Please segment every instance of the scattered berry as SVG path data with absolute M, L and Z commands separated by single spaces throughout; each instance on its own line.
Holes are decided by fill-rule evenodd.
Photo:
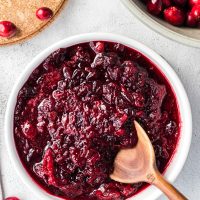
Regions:
M 9 38 L 14 36 L 16 34 L 17 30 L 16 26 L 11 22 L 9 21 L 0 21 L 0 35 L 1 37 L 5 37 Z
M 46 20 L 52 17 L 53 15 L 53 14 L 52 10 L 46 7 L 42 7 L 40 8 L 36 11 L 36 15 L 38 18 L 38 19 L 42 20 Z

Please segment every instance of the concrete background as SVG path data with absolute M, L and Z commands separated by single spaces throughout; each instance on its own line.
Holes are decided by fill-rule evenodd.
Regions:
M 22 182 L 16 174 L 14 169 L 9 160 L 5 146 L 3 125 L 4 127 L 4 116 L 7 100 L 11 90 L 16 80 L 21 73 L 34 56 L 50 45 L 62 39 L 72 35 L 89 32 L 97 32 L 95 31 L 118 33 L 135 39 L 145 44 L 163 56 L 171 65 L 177 73 L 182 81 L 188 94 L 191 103 L 193 115 L 193 136 L 191 148 L 187 161 L 181 173 L 175 182 L 175 185 L 192 200 L 196 200 L 200 199 L 200 147 L 199 149 L 200 139 L 199 130 L 200 120 L 199 116 L 200 112 L 200 108 L 199 104 L 200 100 L 200 50 L 182 45 L 161 36 L 156 33 L 144 25 L 137 19 L 121 4 L 120 0 L 69 0 L 68 4 L 53 24 L 38 35 L 30 40 L 20 44 L 0 48 L 0 130 L 1 170 L 5 197 L 14 195 L 24 200 L 39 200 Z M 158 200 L 163 200 L 166 198 L 162 197 Z

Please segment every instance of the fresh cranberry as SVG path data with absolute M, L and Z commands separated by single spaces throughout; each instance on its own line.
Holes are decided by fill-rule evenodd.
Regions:
M 161 13 L 162 9 L 162 0 L 150 0 L 147 4 L 147 8 L 148 12 L 154 15 L 159 15 Z
M 200 5 L 195 5 L 192 9 L 191 11 L 191 15 L 194 17 L 198 24 L 199 21 L 200 23 Z
M 180 26 L 184 24 L 185 18 L 185 13 L 180 9 L 174 6 L 170 7 L 164 10 L 164 17 L 166 21 L 175 26 Z
M 46 7 L 42 7 L 40 8 L 36 11 L 36 15 L 38 18 L 38 19 L 42 20 L 46 20 L 52 17 L 53 15 L 53 14 L 52 10 Z
M 196 5 L 200 5 L 200 0 L 189 0 L 189 2 L 188 3 L 191 8 L 192 8 Z
M 21 200 L 19 198 L 15 197 L 8 197 L 4 200 Z
M 173 0 L 173 1 L 177 6 L 184 7 L 187 1 L 188 0 Z
M 0 35 L 1 37 L 5 37 L 9 38 L 15 35 L 17 31 L 17 28 L 16 27 L 12 22 L 8 21 L 0 21 Z
M 193 14 L 190 12 L 187 14 L 187 17 L 186 22 L 187 26 L 192 27 L 196 27 L 197 25 L 197 21 Z

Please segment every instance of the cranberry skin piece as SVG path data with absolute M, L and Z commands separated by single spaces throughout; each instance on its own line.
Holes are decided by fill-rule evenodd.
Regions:
M 53 13 L 52 10 L 46 7 L 42 7 L 40 8 L 36 11 L 36 15 L 38 19 L 42 20 L 46 20 L 52 17 Z
M 188 0 L 173 0 L 173 2 L 177 5 L 181 7 L 184 7 L 187 1 Z
M 161 13 L 162 9 L 162 0 L 150 0 L 147 4 L 147 8 L 148 12 L 154 15 L 159 15 Z
M 21 200 L 19 198 L 15 197 L 8 197 L 4 200 Z
M 0 36 L 9 38 L 15 35 L 17 31 L 17 28 L 16 27 L 12 22 L 8 21 L 0 21 Z
M 189 0 L 188 3 L 190 7 L 191 8 L 195 6 L 196 5 L 200 5 L 200 0 Z
M 191 15 L 195 18 L 197 22 L 200 22 L 200 5 L 197 5 L 193 7 L 191 11 Z
M 190 11 L 187 15 L 187 17 L 186 22 L 187 26 L 192 27 L 196 27 L 197 25 L 197 21 L 195 17 L 193 16 L 191 12 Z
M 164 10 L 164 19 L 171 24 L 175 26 L 180 26 L 184 24 L 185 18 L 185 13 L 180 9 L 174 6 L 170 7 Z

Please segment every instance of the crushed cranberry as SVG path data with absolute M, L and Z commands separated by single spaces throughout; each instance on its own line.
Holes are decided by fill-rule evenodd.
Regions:
M 200 28 L 200 0 L 147 0 L 141 0 L 142 2 L 146 4 L 147 10 L 150 13 L 163 19 L 169 23 L 175 26 L 184 26 Z
M 146 184 L 122 184 L 109 179 L 109 175 L 113 170 L 113 161 L 118 151 L 122 148 L 134 147 L 137 142 L 137 135 L 132 123 L 134 119 L 140 122 L 147 132 L 155 149 L 158 167 L 161 172 L 163 172 L 172 156 L 175 149 L 179 135 L 179 126 L 180 122 L 176 99 L 169 84 L 163 75 L 159 72 L 154 64 L 144 56 L 138 52 L 123 45 L 109 42 L 95 41 L 57 50 L 49 56 L 35 69 L 19 92 L 14 117 L 14 134 L 17 149 L 22 162 L 29 173 L 38 184 L 48 192 L 68 199 L 85 200 L 91 199 L 106 200 L 122 200 L 132 196 L 143 189 Z

